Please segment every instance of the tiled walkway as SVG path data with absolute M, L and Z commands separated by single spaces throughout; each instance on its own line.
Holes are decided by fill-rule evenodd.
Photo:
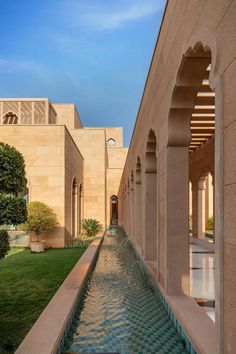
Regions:
M 214 309 L 215 305 L 215 298 L 214 263 L 214 253 L 203 247 L 194 244 L 190 244 L 190 296 L 194 298 L 198 304 L 204 308 L 211 319 L 214 321 L 215 317 L 215 313 Z

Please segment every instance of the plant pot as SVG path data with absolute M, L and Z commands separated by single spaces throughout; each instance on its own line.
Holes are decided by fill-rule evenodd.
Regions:
M 45 241 L 31 241 L 30 245 L 32 253 L 33 252 L 40 253 L 45 251 Z

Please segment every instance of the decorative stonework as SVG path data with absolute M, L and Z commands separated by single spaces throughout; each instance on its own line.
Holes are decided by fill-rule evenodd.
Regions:
M 0 102 L 0 124 L 34 124 L 38 125 L 45 124 L 57 124 L 57 114 L 48 101 L 49 100 L 43 99 L 35 100 L 19 99 L 13 100 L 3 99 Z M 9 116 L 13 116 L 14 114 L 15 120 L 9 119 Z

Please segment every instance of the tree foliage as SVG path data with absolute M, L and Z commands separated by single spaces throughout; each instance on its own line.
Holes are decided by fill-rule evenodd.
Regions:
M 0 193 L 10 193 L 17 194 L 18 192 L 22 192 L 26 185 L 25 165 L 23 155 L 13 147 L 7 144 L 0 142 Z
M 27 215 L 26 201 L 22 198 L 15 197 L 11 195 L 0 195 L 0 223 L 1 225 L 5 224 L 10 225 L 17 225 L 22 223 L 26 221 Z
M 33 232 L 37 236 L 44 232 L 52 230 L 57 224 L 57 218 L 55 212 L 48 206 L 45 203 L 37 201 L 32 201 L 34 202 L 29 203 L 27 208 L 28 210 L 28 217 L 26 221 L 26 222 L 21 225 L 21 229 L 27 232 Z
M 98 220 L 89 218 L 91 219 L 84 219 L 81 221 L 81 225 L 84 232 L 88 237 L 92 237 L 97 235 L 98 232 L 102 230 L 102 226 Z
M 9 236 L 7 232 L 8 231 L 2 230 L 0 230 L 0 260 L 4 258 L 10 249 L 9 242 Z
M 19 193 L 23 191 L 25 187 L 27 182 L 25 172 L 25 165 L 24 160 L 22 154 L 13 147 L 7 144 L 0 142 L 0 225 L 6 224 L 11 225 L 16 225 L 25 221 L 27 217 L 27 212 L 25 199 L 15 196 Z M 5 257 L 10 248 L 9 241 L 9 237 L 7 231 L 2 230 L 0 233 L 0 259 Z

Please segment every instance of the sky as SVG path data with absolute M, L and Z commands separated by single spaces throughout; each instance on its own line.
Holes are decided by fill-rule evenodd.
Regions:
M 48 97 L 52 103 L 75 103 L 84 126 L 122 126 L 124 130 L 124 142 L 126 146 L 129 144 L 138 110 L 153 51 L 158 33 L 165 4 L 165 0 L 15 0 L 8 1 L 0 0 L 0 97 Z

